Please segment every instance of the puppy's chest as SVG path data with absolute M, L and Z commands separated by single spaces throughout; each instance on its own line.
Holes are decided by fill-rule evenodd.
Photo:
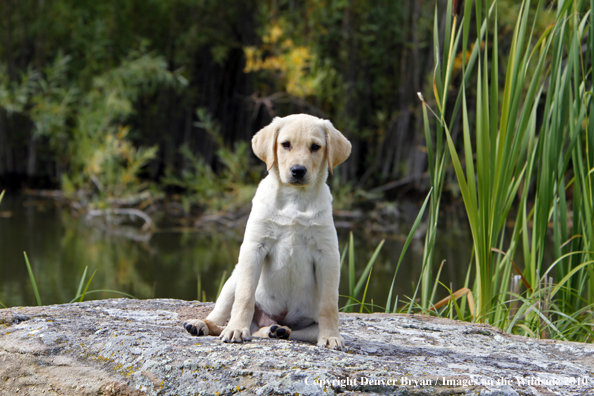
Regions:
M 320 213 L 301 212 L 293 210 L 284 210 L 282 211 L 272 211 L 267 223 L 267 243 L 270 255 L 282 261 L 289 261 L 307 259 L 320 250 L 317 242 L 320 234 L 325 228 L 324 223 L 321 219 Z

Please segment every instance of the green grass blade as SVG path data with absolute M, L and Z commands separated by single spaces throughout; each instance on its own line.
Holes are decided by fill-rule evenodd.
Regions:
M 224 270 L 220 281 L 219 286 L 216 297 L 217 300 L 225 283 L 227 272 L 228 271 Z
M 340 267 L 341 269 L 341 271 L 346 257 L 348 247 L 348 243 L 347 245 L 343 251 L 341 255 Z
M 574 268 L 560 281 L 555 286 L 551 292 L 551 297 L 552 299 L 563 286 L 566 283 L 571 279 L 573 275 L 584 268 L 593 264 L 594 264 L 594 260 L 592 261 L 587 261 L 581 264 Z
M 439 280 L 440 278 L 441 272 L 446 261 L 447 260 L 442 260 L 438 271 L 436 277 L 431 295 L 429 301 L 430 304 L 434 304 L 433 303 L 437 289 L 438 284 L 440 284 Z
M 344 312 L 348 312 L 352 311 L 352 308 L 358 305 L 358 306 L 363 307 L 364 310 L 368 313 L 372 313 L 372 311 L 368 308 L 377 308 L 381 310 L 385 309 L 386 308 L 375 304 L 363 304 L 363 302 L 356 299 L 351 299 L 350 296 L 344 295 L 339 295 L 339 297 L 345 298 L 352 302 L 340 308 L 339 311 Z
M 462 98 L 463 104 L 462 108 L 463 116 L 463 127 L 464 149 L 466 168 L 466 179 L 468 182 L 469 196 L 472 201 L 472 206 L 477 207 L 476 197 L 477 191 L 475 179 L 476 171 L 475 173 L 474 163 L 470 131 L 470 127 L 465 92 L 462 92 Z M 465 89 L 463 84 L 463 90 Z
M 393 290 L 396 278 L 400 265 L 407 250 L 421 221 L 423 215 L 426 207 L 428 203 L 433 190 L 433 187 L 429 192 L 410 231 L 404 245 L 397 264 L 394 275 L 393 280 L 389 292 L 386 305 L 386 312 L 389 313 L 390 312 Z M 394 311 L 398 308 L 394 305 Z
M 449 292 L 450 298 L 450 304 L 452 304 L 456 313 L 458 319 L 460 320 L 464 320 L 459 306 L 452 290 L 444 285 L 442 282 L 438 282 Z M 450 309 L 450 314 L 452 311 L 450 307 Z M 453 319 L 453 317 L 450 318 Z
M 101 293 L 111 293 L 124 296 L 130 298 L 135 299 L 136 297 L 132 295 L 123 292 L 107 289 L 97 289 L 99 290 L 94 290 L 86 292 L 87 296 L 88 294 Z M 77 296 L 73 299 L 68 303 L 73 303 L 80 299 L 83 296 Z
M 428 167 L 430 174 L 430 179 L 433 180 L 435 179 L 435 161 L 434 156 L 435 158 L 431 135 L 430 124 L 428 119 L 427 106 L 422 99 L 423 106 L 422 107 L 424 128 L 426 144 L 427 153 Z
M 91 282 L 95 275 L 97 271 L 96 269 L 91 276 L 88 282 L 87 283 L 85 288 L 80 297 L 80 298 L 79 302 L 83 302 L 86 294 Z
M 77 289 L 76 295 L 79 296 L 82 294 L 82 290 L 86 276 L 88 268 L 88 266 L 86 266 L 83 272 L 83 274 L 79 283 L 79 285 Z
M 42 304 L 38 290 L 34 275 L 28 258 L 26 252 L 23 252 L 30 279 L 36 299 L 38 306 L 41 306 Z
M 366 296 L 369 284 L 369 282 L 371 277 L 372 269 L 370 269 L 367 279 L 366 285 L 364 291 L 364 293 L 361 301 L 360 310 L 360 314 L 361 312 L 362 314 L 365 303 Z M 382 242 L 383 244 L 383 241 Z
M 474 239 L 477 240 L 477 228 L 478 222 L 476 200 L 471 195 L 471 193 L 465 178 L 461 163 L 457 154 L 456 149 L 448 128 L 444 128 L 446 135 L 449 150 L 452 161 L 453 161 L 455 173 L 457 177 L 460 189 L 469 219 L 472 234 Z
M 356 297 L 354 293 L 355 283 L 355 264 L 354 247 L 354 243 L 353 234 L 354 233 L 350 232 L 349 241 L 349 249 L 348 247 L 349 255 L 348 253 L 349 259 L 348 263 L 349 275 L 349 293 L 352 299 Z
M 382 240 L 378 245 L 369 261 L 366 266 L 359 280 L 354 289 L 353 297 L 357 297 L 362 288 L 366 278 L 368 284 L 368 274 L 370 274 L 373 266 L 385 241 L 386 240 Z
M 438 17 L 438 13 L 437 2 L 435 8 L 434 22 L 433 35 L 434 57 L 435 68 L 433 75 L 433 90 L 436 103 L 438 109 L 441 115 L 444 112 L 442 107 L 441 100 L 443 90 L 442 79 L 442 74 L 439 69 L 439 67 L 443 61 L 440 61 L 439 45 L 440 41 L 439 36 Z

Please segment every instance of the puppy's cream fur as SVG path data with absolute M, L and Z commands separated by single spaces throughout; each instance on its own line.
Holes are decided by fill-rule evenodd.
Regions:
M 308 115 L 299 114 L 274 119 L 272 123 L 258 132 L 252 139 L 252 146 L 256 155 L 265 162 L 269 173 L 260 183 L 255 196 L 236 267 L 224 286 L 213 310 L 204 320 L 190 320 L 183 325 L 193 335 L 219 335 L 224 342 L 241 342 L 253 336 L 264 337 L 289 338 L 317 343 L 321 346 L 340 349 L 345 345 L 338 329 L 338 290 L 340 275 L 340 264 L 337 235 L 333 222 L 330 190 L 326 183 L 328 172 L 348 158 L 352 145 L 329 121 Z

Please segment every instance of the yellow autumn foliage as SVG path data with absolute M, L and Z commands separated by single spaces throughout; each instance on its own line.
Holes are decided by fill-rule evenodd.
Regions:
M 316 75 L 309 70 L 313 56 L 308 47 L 296 45 L 292 39 L 283 37 L 283 31 L 278 23 L 274 23 L 269 28 L 267 32 L 262 38 L 263 43 L 261 47 L 249 46 L 244 47 L 244 52 L 246 59 L 245 72 L 270 71 L 268 72 L 276 73 L 282 83 L 282 88 L 291 95 L 302 98 L 315 94 L 319 79 Z

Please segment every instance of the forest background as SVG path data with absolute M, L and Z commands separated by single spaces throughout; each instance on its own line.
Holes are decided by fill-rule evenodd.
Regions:
M 125 200 L 138 201 L 162 197 L 161 191 L 184 192 L 184 209 L 233 209 L 249 201 L 254 186 L 264 173 L 246 142 L 275 116 L 304 112 L 329 119 L 354 143 L 351 159 L 341 166 L 333 180 L 338 208 L 346 209 L 368 197 L 369 190 L 393 198 L 414 190 L 425 193 L 430 189 L 420 103 L 416 92 L 431 92 L 434 66 L 433 27 L 435 1 L 293 0 L 248 0 L 244 1 L 174 0 L 83 2 L 72 0 L 4 0 L 0 5 L 0 176 L 3 186 L 57 188 L 77 197 L 85 206 Z M 520 2 L 500 0 L 501 54 L 509 47 Z M 543 12 L 534 35 L 541 34 L 554 18 L 554 12 Z M 456 193 L 456 184 L 450 169 L 449 191 Z M 461 54 L 453 74 L 460 75 Z M 447 1 L 439 1 L 443 15 Z M 459 122 L 451 132 L 458 137 Z

